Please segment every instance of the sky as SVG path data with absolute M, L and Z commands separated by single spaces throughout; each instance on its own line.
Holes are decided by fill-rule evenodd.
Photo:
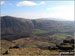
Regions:
M 45 18 L 58 18 L 58 20 L 62 20 L 60 19 L 67 20 L 74 20 L 74 1 L 0 1 L 1 9 L 1 16 L 11 16 L 23 18 L 32 19 Z

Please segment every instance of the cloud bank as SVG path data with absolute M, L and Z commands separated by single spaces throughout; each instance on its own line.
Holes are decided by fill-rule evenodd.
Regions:
M 3 5 L 5 2 L 4 1 L 0 1 L 0 5 Z
M 50 8 L 47 8 L 48 11 L 52 11 L 53 12 L 49 14 L 51 15 L 49 16 L 59 18 L 64 18 L 66 20 L 74 20 L 74 6 L 72 5 L 73 6 L 69 5 L 71 6 L 67 5 L 69 6 L 58 6 Z
M 39 3 L 35 3 L 31 1 L 21 1 L 23 2 L 19 2 L 16 6 L 33 6 L 42 5 L 46 3 L 43 1 Z

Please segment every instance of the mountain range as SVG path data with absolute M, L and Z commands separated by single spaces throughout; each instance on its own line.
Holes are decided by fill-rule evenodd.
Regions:
M 59 21 L 51 20 L 37 19 L 32 20 L 28 19 L 20 18 L 9 16 L 2 16 L 0 20 L 1 24 L 1 33 L 2 39 L 10 40 L 19 39 L 19 38 L 25 36 L 23 37 L 32 35 L 32 32 L 35 30 L 40 30 L 51 31 L 58 32 L 62 32 L 64 30 L 65 31 L 67 31 L 66 33 L 68 33 L 72 34 L 74 31 L 74 21 Z M 13 38 L 11 37 L 9 36 L 13 36 Z M 18 38 L 18 36 L 19 36 L 19 37 Z M 62 30 L 62 31 L 61 31 L 61 30 Z M 68 31 L 69 30 L 69 32 Z

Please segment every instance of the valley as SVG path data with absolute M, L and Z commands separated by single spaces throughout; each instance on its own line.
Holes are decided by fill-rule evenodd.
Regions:
M 0 42 L 1 40 L 1 44 L 2 56 L 3 54 L 6 55 L 6 52 L 8 56 L 9 55 L 22 55 L 22 54 L 26 55 L 30 54 L 28 55 L 37 55 L 35 54 L 40 55 L 46 55 L 55 54 L 53 53 L 58 54 L 60 50 L 61 51 L 70 51 L 74 52 L 75 51 L 74 48 L 74 21 L 62 21 L 48 20 L 38 19 L 34 20 L 19 18 L 8 16 L 3 16 L 5 17 L 1 17 L 0 22 L 1 20 L 1 38 Z M 66 50 L 62 50 L 64 48 L 69 48 Z M 57 46 L 60 46 L 62 49 L 61 49 Z M 5 51 L 8 51 L 8 54 L 7 52 Z M 33 53 L 32 51 L 33 49 Z M 17 52 L 14 52 L 15 51 Z

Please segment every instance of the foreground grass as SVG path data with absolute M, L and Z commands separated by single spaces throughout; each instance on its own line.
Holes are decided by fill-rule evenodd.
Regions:
M 2 52 L 1 56 L 3 55 L 4 56 L 3 53 L 4 53 L 8 50 L 8 54 L 7 55 L 11 55 L 20 56 L 22 55 L 27 56 L 34 56 L 38 55 L 47 56 L 59 56 L 59 54 L 58 50 L 44 50 L 37 48 L 18 48 L 20 49 L 3 49 Z M 75 56 L 73 55 L 61 55 L 64 56 Z M 6 56 L 6 53 L 5 55 Z
M 54 54 L 58 54 L 58 51 L 54 51 L 46 50 L 42 50 L 38 48 L 21 48 L 19 49 L 8 49 L 8 55 L 49 55 Z M 2 54 L 5 53 L 6 50 L 2 50 Z

